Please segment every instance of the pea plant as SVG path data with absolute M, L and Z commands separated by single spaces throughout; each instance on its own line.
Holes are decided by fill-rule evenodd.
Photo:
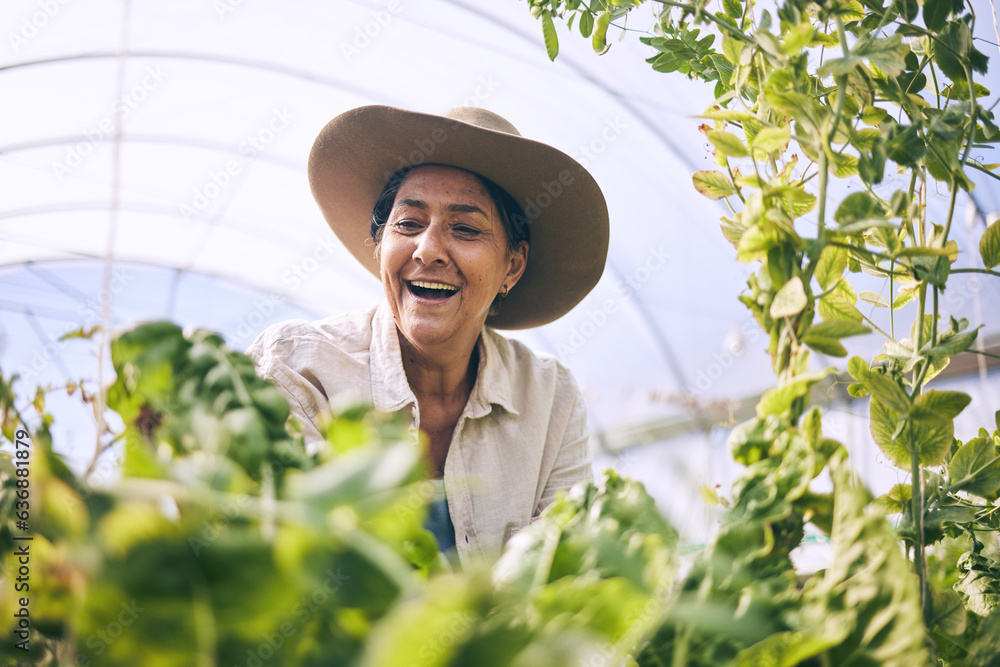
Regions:
M 706 614 L 727 619 L 666 623 L 653 641 L 662 664 L 720 664 L 720 658 L 752 665 L 755 650 L 784 655 L 779 664 L 899 664 L 940 660 L 955 664 L 993 664 L 1000 652 L 1000 504 L 1000 436 L 992 425 L 965 443 L 955 440 L 954 419 L 971 403 L 968 394 L 927 387 L 956 354 L 989 354 L 974 347 L 980 327 L 942 312 L 942 298 L 954 274 L 973 272 L 1000 279 L 1000 221 L 986 225 L 977 248 L 982 268 L 962 265 L 953 230 L 959 193 L 975 188 L 970 173 L 997 180 L 1000 165 L 983 163 L 980 156 L 1000 139 L 986 88 L 975 79 L 987 71 L 983 41 L 973 38 L 979 18 L 972 4 L 961 0 L 789 0 L 764 7 L 751 0 L 700 1 L 655 0 L 652 24 L 639 39 L 650 48 L 652 69 L 712 84 L 715 100 L 700 116 L 717 168 L 692 174 L 694 189 L 729 208 L 720 228 L 740 260 L 756 267 L 741 298 L 765 333 L 777 383 L 757 403 L 755 419 L 734 428 L 729 443 L 736 460 L 747 466 L 737 485 L 719 537 L 682 586 Z M 810 390 L 835 370 L 816 370 L 818 357 L 847 357 L 843 338 L 874 333 L 881 337 L 881 348 L 848 361 L 851 397 L 869 397 L 871 435 L 887 460 L 910 478 L 873 504 L 880 512 L 896 515 L 895 527 L 838 505 L 866 505 L 847 486 L 842 447 L 820 435 L 820 408 L 810 406 Z M 609 50 L 609 31 L 642 31 L 635 10 L 644 0 L 529 0 L 530 11 L 541 20 L 545 47 L 552 60 L 558 55 L 557 19 L 591 40 L 598 55 Z M 806 521 L 833 534 L 833 565 L 799 589 L 786 553 L 800 542 Z M 826 468 L 838 487 L 833 499 L 810 492 L 809 481 Z M 888 313 L 881 325 L 859 309 L 859 300 Z M 872 585 L 837 600 L 860 577 Z M 850 618 L 850 598 L 873 603 Z M 883 292 L 855 288 L 881 278 Z M 896 545 L 902 543 L 909 567 L 901 569 Z M 738 623 L 757 617 L 753 632 Z M 899 317 L 916 310 L 909 327 Z

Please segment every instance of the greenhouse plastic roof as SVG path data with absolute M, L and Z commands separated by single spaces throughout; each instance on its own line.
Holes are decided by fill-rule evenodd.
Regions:
M 711 102 L 711 88 L 650 70 L 646 50 L 632 35 L 598 58 L 587 41 L 559 26 L 562 52 L 553 64 L 546 57 L 539 24 L 520 1 L 437 0 L 310 1 L 306 0 L 89 0 L 6 0 L 0 24 L 0 85 L 4 101 L 0 114 L 0 365 L 31 383 L 55 384 L 96 375 L 93 345 L 57 340 L 64 332 L 100 323 L 106 303 L 114 325 L 155 317 L 222 331 L 233 347 L 243 348 L 268 324 L 293 317 L 318 318 L 348 309 L 369 307 L 382 299 L 380 285 L 334 240 L 310 195 L 305 174 L 306 156 L 319 129 L 336 114 L 359 105 L 378 103 L 437 113 L 458 105 L 480 105 L 504 115 L 523 133 L 578 157 L 604 189 L 612 220 L 610 256 L 603 280 L 573 312 L 549 326 L 514 334 L 541 352 L 555 354 L 571 367 L 587 395 L 593 429 L 611 451 L 660 438 L 653 426 L 697 421 L 704 410 L 758 393 L 773 383 L 763 337 L 737 298 L 752 268 L 740 265 L 717 225 L 726 208 L 695 193 L 690 172 L 713 165 L 694 116 Z M 1000 331 L 998 283 L 959 277 L 945 309 L 987 323 L 987 335 Z M 962 200 L 959 242 L 975 249 L 986 218 L 1000 209 L 1000 187 L 979 178 L 974 202 Z M 643 29 L 652 23 L 646 7 L 629 20 Z M 70 427 L 62 441 L 92 447 Z M 938 215 L 946 197 L 937 192 L 930 203 Z M 973 251 L 959 260 L 974 267 L 979 257 Z M 1000 93 L 995 70 L 986 86 Z M 874 278 L 871 290 L 887 289 Z

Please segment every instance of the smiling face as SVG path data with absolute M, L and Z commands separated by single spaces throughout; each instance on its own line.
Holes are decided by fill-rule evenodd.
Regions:
M 494 203 L 479 180 L 469 172 L 447 166 L 425 165 L 411 171 L 399 188 L 379 244 L 381 277 L 387 300 L 400 333 L 413 346 L 430 350 L 433 346 L 447 345 L 450 350 L 472 348 L 488 314 L 491 303 L 504 286 L 511 289 L 523 273 L 526 262 L 527 244 L 509 254 L 506 235 Z

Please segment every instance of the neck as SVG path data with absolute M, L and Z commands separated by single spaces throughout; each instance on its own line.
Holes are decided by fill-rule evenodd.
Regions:
M 430 350 L 420 348 L 409 341 L 397 329 L 403 366 L 409 385 L 418 399 L 441 401 L 460 401 L 463 405 L 468 399 L 475 381 L 478 368 L 478 349 L 476 345 L 478 337 L 466 345 Z

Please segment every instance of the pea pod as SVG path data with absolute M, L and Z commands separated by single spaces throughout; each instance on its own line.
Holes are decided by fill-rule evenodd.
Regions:
M 602 13 L 596 19 L 594 31 L 592 35 L 592 45 L 595 52 L 599 54 L 605 53 L 608 48 L 606 36 L 611 17 L 610 13 Z

